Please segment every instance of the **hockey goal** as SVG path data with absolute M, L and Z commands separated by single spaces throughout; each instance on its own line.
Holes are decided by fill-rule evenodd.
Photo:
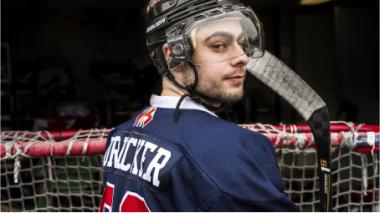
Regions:
M 0 211 L 97 211 L 101 197 L 102 187 L 102 156 L 105 146 L 105 139 L 110 129 L 92 129 L 88 130 L 53 132 L 41 131 L 37 132 L 19 131 L 5 131 L 1 132 L 0 154 L 1 158 L 1 198 Z M 332 149 L 331 158 L 333 211 L 379 211 L 379 126 L 375 126 L 342 122 L 331 122 L 331 135 Z M 319 189 L 316 154 L 312 135 L 307 125 L 284 125 L 242 124 L 241 127 L 263 133 L 271 140 L 275 147 L 287 195 L 304 211 L 319 211 Z

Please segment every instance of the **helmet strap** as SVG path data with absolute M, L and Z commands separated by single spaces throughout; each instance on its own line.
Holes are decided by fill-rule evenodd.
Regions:
M 194 75 L 194 81 L 192 84 L 188 85 L 183 85 L 178 82 L 168 68 L 167 70 L 164 74 L 173 84 L 182 89 L 187 91 L 188 93 L 182 95 L 176 106 L 174 116 L 175 123 L 179 120 L 180 115 L 180 111 L 179 109 L 181 104 L 186 97 L 190 97 L 190 98 L 206 107 L 208 109 L 212 111 L 219 111 L 225 108 L 226 105 L 222 103 L 223 104 L 219 107 L 215 107 L 211 105 L 201 101 L 201 98 L 205 99 L 209 99 L 211 98 L 204 95 L 197 91 L 196 90 L 196 86 L 198 82 L 198 72 L 195 65 L 193 63 L 189 63 L 189 64 L 193 71 Z

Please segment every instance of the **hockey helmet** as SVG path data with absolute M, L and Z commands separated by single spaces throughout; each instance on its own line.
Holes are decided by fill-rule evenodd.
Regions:
M 196 65 L 219 63 L 245 54 L 252 58 L 261 57 L 264 52 L 264 37 L 261 23 L 252 9 L 244 6 L 233 0 L 151 0 L 147 8 L 147 15 L 146 42 L 153 62 L 161 75 L 180 64 L 186 62 Z M 197 51 L 208 51 L 211 55 L 206 62 L 198 59 L 195 56 Z M 170 60 L 166 60 L 162 51 L 162 44 L 167 43 L 170 49 L 172 56 Z

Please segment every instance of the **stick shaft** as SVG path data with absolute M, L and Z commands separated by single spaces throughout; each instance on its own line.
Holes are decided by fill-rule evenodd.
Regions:
M 250 62 L 247 66 L 247 70 L 291 104 L 302 116 L 309 125 L 311 129 L 315 139 L 317 147 L 318 165 L 318 170 L 320 186 L 320 211 L 331 211 L 331 203 L 330 160 L 330 138 L 329 115 L 325 102 L 320 97 L 307 83 L 283 62 L 267 51 L 266 50 L 264 56 L 260 58 L 254 59 L 251 58 Z

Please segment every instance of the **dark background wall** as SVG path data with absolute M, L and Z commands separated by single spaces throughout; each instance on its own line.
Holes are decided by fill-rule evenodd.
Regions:
M 1 129 L 73 129 L 97 127 L 111 127 L 129 118 L 133 111 L 147 104 L 152 91 L 158 91 L 160 79 L 151 63 L 145 47 L 143 9 L 144 1 L 68 0 L 64 1 L 54 0 L 3 0 L 1 7 L 1 41 L 2 45 L 1 100 Z M 379 0 L 353 1 L 334 1 L 312 6 L 302 6 L 295 0 L 261 0 L 250 1 L 244 1 L 253 7 L 263 22 L 266 35 L 266 47 L 294 69 L 318 92 L 328 105 L 332 120 L 341 120 L 379 124 Z M 246 84 L 246 95 L 243 101 L 224 112 L 221 116 L 239 123 L 261 122 L 266 123 L 294 123 L 303 121 L 300 117 L 288 104 L 253 77 L 248 77 Z

